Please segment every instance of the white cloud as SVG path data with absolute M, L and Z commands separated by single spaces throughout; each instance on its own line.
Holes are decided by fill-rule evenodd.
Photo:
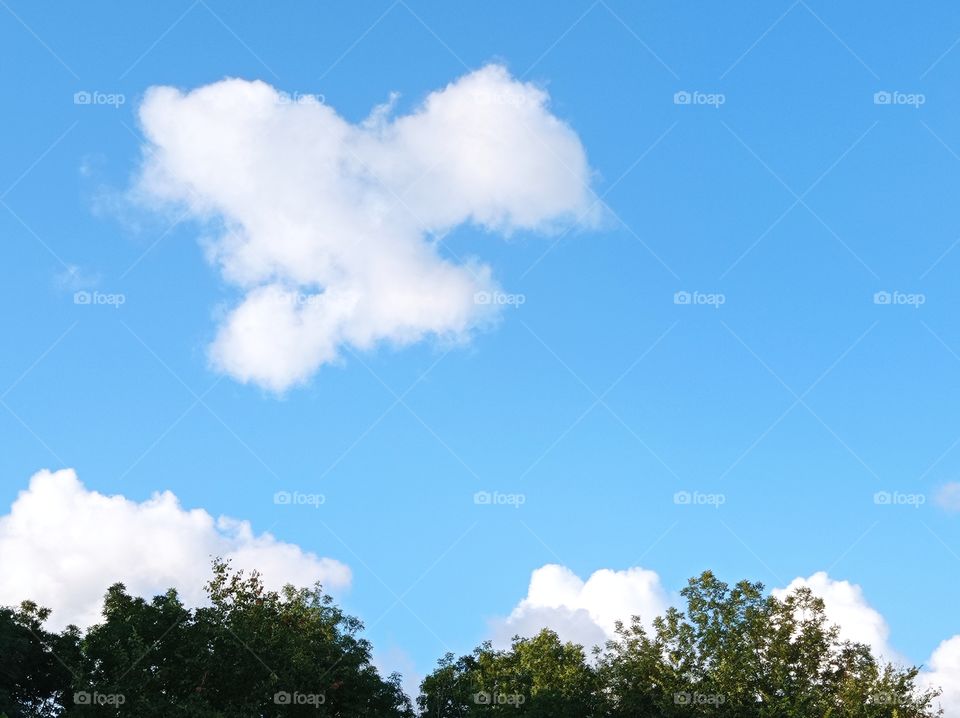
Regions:
M 405 346 L 431 336 L 465 341 L 476 327 L 494 318 L 497 308 L 475 302 L 475 294 L 497 290 L 489 267 L 475 259 L 446 258 L 438 245 L 439 235 L 468 222 L 494 232 L 547 231 L 572 222 L 591 223 L 598 219 L 587 157 L 576 133 L 548 110 L 548 95 L 535 85 L 515 81 L 503 67 L 492 65 L 469 74 L 430 95 L 413 113 L 393 117 L 392 102 L 375 110 L 366 121 L 353 125 L 320 101 L 293 101 L 264 82 L 229 79 L 185 93 L 169 87 L 150 88 L 139 111 L 148 144 L 136 191 L 146 201 L 186 206 L 194 217 L 210 221 L 207 256 L 244 296 L 222 321 L 209 353 L 215 367 L 240 380 L 280 391 L 308 380 L 321 365 L 337 360 L 345 346 L 364 351 L 382 342 Z
M 546 627 L 554 629 L 563 640 L 576 642 L 588 647 L 602 644 L 609 638 L 614 638 L 615 621 L 621 620 L 628 624 L 632 615 L 639 615 L 644 625 L 649 626 L 652 619 L 666 610 L 669 601 L 658 576 L 655 572 L 636 567 L 621 571 L 606 569 L 596 571 L 585 582 L 569 569 L 561 565 L 549 564 L 535 570 L 532 574 L 526 597 L 516 606 L 508 617 L 493 622 L 494 640 L 497 645 L 506 645 L 513 635 L 529 636 Z
M 960 512 L 960 482 L 949 482 L 940 487 L 935 497 L 936 503 L 942 508 L 951 512 Z
M 150 596 L 175 586 L 186 603 L 196 605 L 204 599 L 203 586 L 209 578 L 211 557 L 218 556 L 231 560 L 234 568 L 259 569 L 267 586 L 277 589 L 285 583 L 308 586 L 319 580 L 327 590 L 349 586 L 351 570 L 339 561 L 305 552 L 296 545 L 281 542 L 268 533 L 254 534 L 249 523 L 226 517 L 215 519 L 203 509 L 184 510 L 174 494 L 165 491 L 139 503 L 119 495 L 109 496 L 87 489 L 71 469 L 54 472 L 40 471 L 31 478 L 29 488 L 19 494 L 9 513 L 0 517 L 0 564 L 3 568 L 3 579 L 0 583 L 0 605 L 15 605 L 27 598 L 54 609 L 51 625 L 58 627 L 71 623 L 86 626 L 98 621 L 103 595 L 109 585 L 121 580 L 133 594 Z
M 942 689 L 942 694 L 938 700 L 940 705 L 944 710 L 944 718 L 960 718 L 960 634 L 942 642 L 932 654 L 927 664 L 928 668 L 920 676 L 921 682 L 928 686 Z

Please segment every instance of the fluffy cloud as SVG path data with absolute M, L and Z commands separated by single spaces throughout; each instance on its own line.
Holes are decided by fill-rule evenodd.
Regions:
M 158 493 L 140 504 L 119 495 L 109 496 L 86 489 L 73 470 L 45 471 L 33 475 L 28 489 L 20 493 L 8 513 L 0 518 L 0 561 L 4 574 L 0 586 L 0 605 L 15 605 L 28 598 L 53 609 L 52 626 L 71 624 L 89 625 L 97 621 L 104 592 L 109 585 L 121 580 L 133 594 L 152 595 L 174 586 L 186 602 L 195 605 L 203 600 L 203 585 L 209 577 L 210 561 L 214 555 L 231 560 L 235 568 L 260 569 L 267 586 L 277 588 L 288 582 L 305 586 L 320 580 L 328 590 L 344 587 L 352 580 L 349 568 L 336 560 L 319 557 L 292 544 L 281 542 L 268 533 L 255 535 L 248 522 L 222 517 L 215 519 L 203 509 L 184 510 L 171 492 Z
M 920 680 L 923 684 L 943 690 L 939 700 L 940 704 L 944 711 L 944 718 L 960 718 L 960 634 L 941 643 L 933 653 L 927 664 L 928 670 L 921 673 Z
M 564 224 L 594 222 L 597 214 L 586 154 L 575 132 L 548 110 L 548 94 L 534 85 L 515 81 L 503 67 L 493 65 L 471 73 L 433 93 L 413 113 L 394 117 L 391 103 L 378 108 L 361 124 L 350 123 L 321 101 L 308 96 L 290 98 L 264 82 L 229 79 L 185 93 L 169 87 L 150 88 L 140 108 L 140 122 L 148 141 L 136 190 L 144 200 L 186 207 L 192 216 L 209 222 L 208 257 L 243 297 L 223 318 L 209 353 L 214 366 L 238 379 L 279 391 L 308 380 L 320 365 L 336 360 L 346 346 L 365 351 L 382 342 L 403 346 L 431 336 L 464 341 L 474 328 L 494 318 L 496 306 L 482 300 L 498 290 L 489 267 L 476 259 L 448 258 L 439 246 L 440 236 L 466 222 L 500 234 L 518 230 L 548 231 Z
M 620 571 L 605 569 L 596 571 L 585 582 L 569 569 L 561 565 L 549 564 L 535 570 L 531 577 L 526 597 L 516 606 L 508 617 L 493 622 L 494 640 L 497 645 L 506 645 L 513 635 L 533 635 L 545 626 L 554 629 L 562 639 L 588 646 L 602 644 L 614 635 L 615 621 L 629 622 L 631 615 L 639 615 L 644 624 L 649 626 L 652 619 L 666 610 L 669 600 L 656 573 L 638 567 Z
M 492 640 L 497 647 L 506 647 L 513 635 L 532 636 L 543 628 L 552 628 L 562 639 L 588 646 L 597 645 L 614 636 L 614 624 L 617 619 L 627 622 L 632 615 L 639 615 L 646 626 L 674 602 L 664 590 L 657 572 L 638 568 L 616 571 L 605 569 L 597 571 L 585 582 L 563 565 L 549 564 L 534 570 L 526 595 L 507 617 L 492 622 Z M 786 587 L 773 589 L 771 593 L 780 598 L 800 587 L 808 587 L 816 595 L 823 599 L 828 620 L 840 627 L 841 638 L 865 643 L 886 660 L 903 665 L 911 663 L 889 645 L 889 626 L 882 615 L 868 603 L 860 586 L 846 581 L 832 579 L 826 572 L 818 572 L 806 578 L 796 578 Z M 941 688 L 943 692 L 939 701 L 946 718 L 960 718 L 960 634 L 941 643 L 928 660 L 918 679 L 921 685 Z
M 940 487 L 935 497 L 936 503 L 942 508 L 951 512 L 960 512 L 960 482 L 949 482 Z

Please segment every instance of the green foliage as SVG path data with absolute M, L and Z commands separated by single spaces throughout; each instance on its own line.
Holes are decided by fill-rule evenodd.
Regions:
M 0 608 L 0 715 L 12 718 L 44 718 L 58 715 L 57 708 L 68 696 L 72 678 L 68 664 L 77 662 L 80 637 L 76 628 L 71 627 L 60 634 L 49 633 L 42 627 L 51 612 L 25 600 L 18 609 Z
M 617 637 L 587 660 L 579 646 L 561 643 L 555 633 L 545 630 L 533 639 L 515 639 L 509 651 L 496 651 L 487 643 L 459 661 L 449 654 L 422 683 L 419 707 L 428 718 L 459 718 L 507 713 L 518 716 L 575 716 L 579 718 L 673 718 L 696 716 L 726 718 L 926 718 L 940 714 L 932 706 L 936 692 L 919 690 L 915 680 L 919 669 L 880 664 L 865 645 L 840 641 L 836 628 L 827 623 L 822 601 L 803 588 L 780 600 L 764 593 L 762 584 L 741 582 L 731 588 L 707 571 L 682 590 L 686 611 L 673 608 L 654 620 L 650 635 L 635 616 L 628 625 L 618 624 Z M 523 701 L 503 702 L 477 700 L 485 694 L 522 695 Z
M 597 674 L 587 665 L 582 647 L 569 643 L 562 643 L 552 631 L 544 631 L 532 638 L 515 638 L 510 651 L 494 651 L 489 643 L 483 644 L 470 655 L 456 661 L 451 653 L 443 658 L 438 669 L 424 680 L 418 702 L 422 715 L 426 718 L 457 718 L 503 712 L 548 718 L 581 718 L 594 714 L 600 704 Z
M 141 718 L 164 718 L 175 715 L 199 718 L 244 718 L 274 716 L 369 716 L 373 718 L 408 718 L 414 714 L 400 688 L 398 675 L 383 680 L 370 662 L 371 646 L 358 636 L 362 626 L 358 620 L 345 615 L 318 586 L 308 590 L 288 587 L 281 592 L 266 591 L 258 575 L 231 572 L 227 563 L 216 561 L 207 590 L 210 605 L 192 610 L 184 607 L 173 589 L 149 601 L 129 595 L 121 583 L 110 587 L 105 598 L 102 623 L 91 628 L 82 639 L 77 632 L 65 634 L 77 640 L 70 658 L 36 640 L 25 644 L 47 670 L 52 667 L 51 658 L 64 660 L 70 671 L 54 673 L 57 683 L 24 680 L 33 693 L 15 692 L 3 708 L 12 718 L 40 716 L 127 716 Z M 32 630 L 40 637 L 40 625 L 46 616 L 37 614 Z M 5 619 L 2 630 L 4 636 L 19 624 Z
M 422 718 L 471 718 L 495 714 L 533 718 L 933 718 L 935 692 L 917 687 L 918 668 L 903 668 L 880 662 L 865 645 L 841 641 L 836 628 L 827 622 L 822 601 L 803 588 L 781 599 L 765 594 L 762 584 L 742 582 L 730 587 L 707 571 L 683 589 L 684 609 L 671 608 L 646 631 L 638 616 L 618 626 L 616 638 L 587 656 L 581 646 L 564 642 L 548 629 L 531 638 L 514 638 L 508 650 L 496 650 L 487 642 L 460 659 L 448 653 L 422 683 L 417 705 Z M 18 609 L 0 609 L 0 718 L 83 718 L 90 716 L 153 718 L 260 718 L 288 716 L 411 718 L 415 715 L 396 675 L 383 679 L 371 664 L 371 647 L 361 636 L 361 622 L 343 613 L 319 587 L 266 591 L 258 575 L 231 571 L 227 563 L 215 561 L 206 606 L 189 610 L 173 590 L 147 600 L 129 595 L 122 583 L 110 587 L 104 599 L 103 621 L 83 634 L 73 626 L 57 634 L 43 628 L 50 612 L 26 601 Z

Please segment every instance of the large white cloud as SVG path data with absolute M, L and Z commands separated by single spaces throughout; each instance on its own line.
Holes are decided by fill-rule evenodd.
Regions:
M 677 596 L 668 596 L 656 571 L 637 568 L 618 571 L 606 569 L 598 570 L 585 582 L 565 566 L 549 564 L 533 571 L 527 593 L 507 617 L 491 621 L 491 638 L 497 647 L 506 647 L 513 635 L 533 636 L 543 628 L 552 628 L 563 639 L 587 646 L 600 645 L 614 636 L 614 624 L 618 619 L 627 623 L 632 615 L 639 615 L 647 628 L 654 617 L 663 613 L 670 604 L 678 605 Z M 798 577 L 785 587 L 772 589 L 771 593 L 780 598 L 800 587 L 808 587 L 816 595 L 823 599 L 828 620 L 839 627 L 841 639 L 865 643 L 886 660 L 902 665 L 910 664 L 889 642 L 890 630 L 885 618 L 870 605 L 859 585 L 831 578 L 826 572 L 818 572 L 806 578 Z M 960 634 L 940 643 L 924 666 L 919 678 L 920 685 L 940 688 L 944 692 L 938 700 L 946 718 L 960 718 Z
M 484 302 L 497 288 L 489 267 L 477 260 L 445 257 L 438 238 L 459 224 L 472 223 L 499 234 L 521 229 L 544 231 L 569 223 L 591 223 L 598 218 L 587 157 L 575 132 L 548 110 L 548 95 L 535 85 L 515 81 L 503 67 L 492 65 L 469 74 L 430 95 L 413 113 L 394 117 L 391 103 L 376 109 L 364 123 L 350 123 L 318 99 L 287 96 L 262 81 L 225 80 L 185 93 L 169 87 L 150 88 L 140 108 L 140 120 L 148 141 L 137 190 L 146 201 L 184 205 L 194 217 L 210 221 L 207 255 L 244 297 L 224 317 L 209 352 L 214 366 L 238 379 L 279 391 L 307 380 L 321 364 L 336 360 L 344 347 L 366 350 L 381 342 L 404 346 L 429 336 L 462 340 L 496 314 L 496 302 Z
M 632 615 L 639 615 L 643 623 L 648 626 L 653 618 L 663 613 L 670 602 L 657 573 L 640 568 L 632 568 L 621 571 L 606 569 L 595 571 L 585 582 L 565 566 L 549 564 L 535 570 L 532 574 L 526 597 L 519 602 L 507 618 L 493 621 L 494 643 L 505 646 L 513 635 L 529 636 L 546 627 L 554 629 L 563 640 L 576 642 L 588 647 L 603 644 L 607 639 L 615 637 L 615 623 L 618 619 L 628 624 Z
M 0 517 L 0 564 L 4 573 L 0 582 L 0 605 L 15 605 L 27 598 L 54 609 L 51 624 L 57 627 L 72 623 L 83 626 L 97 622 L 106 587 L 121 580 L 133 594 L 150 596 L 174 586 L 186 602 L 194 606 L 204 599 L 203 585 L 210 578 L 210 559 L 216 555 L 231 560 L 234 567 L 260 571 L 267 586 L 277 589 L 285 583 L 308 586 L 319 580 L 330 590 L 349 586 L 351 570 L 339 561 L 305 552 L 296 545 L 281 542 L 268 533 L 254 534 L 248 522 L 222 517 L 215 519 L 203 509 L 184 510 L 172 492 L 157 493 L 139 504 L 120 495 L 108 496 L 85 488 L 73 470 L 41 471 L 31 478 L 28 489 L 20 493 L 9 513 Z

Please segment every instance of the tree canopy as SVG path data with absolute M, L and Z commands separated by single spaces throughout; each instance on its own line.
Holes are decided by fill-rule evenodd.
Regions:
M 707 572 L 690 581 L 682 593 L 686 610 L 672 608 L 653 620 L 650 632 L 635 615 L 628 624 L 617 624 L 617 637 L 587 656 L 579 645 L 562 642 L 554 631 L 544 630 L 533 638 L 515 637 L 509 649 L 496 651 L 488 642 L 460 659 L 448 654 L 422 683 L 418 704 L 422 715 L 431 718 L 461 718 L 498 714 L 561 718 L 673 718 L 696 716 L 743 718 L 924 718 L 941 714 L 933 705 L 937 692 L 917 687 L 918 667 L 903 668 L 879 661 L 866 645 L 840 640 L 838 628 L 827 621 L 823 601 L 803 587 L 781 599 L 765 594 L 761 584 L 744 581 L 731 587 Z
M 465 656 L 445 655 L 421 684 L 416 713 L 396 674 L 383 678 L 371 663 L 371 646 L 361 635 L 362 623 L 342 612 L 319 586 L 267 591 L 258 575 L 232 571 L 227 563 L 217 560 L 207 587 L 208 602 L 196 609 L 184 606 L 174 589 L 148 600 L 130 595 L 122 584 L 111 585 L 105 596 L 102 621 L 83 632 L 72 626 L 57 633 L 44 628 L 51 612 L 27 600 L 17 608 L 0 609 L 0 716 L 27 718 L 106 716 L 148 718 L 173 716 L 243 718 L 282 716 L 321 716 L 387 718 L 468 718 L 493 714 L 539 718 L 673 718 L 703 716 L 719 718 L 927 718 L 941 714 L 933 705 L 938 692 L 918 686 L 918 668 L 892 665 L 873 655 L 869 646 L 842 640 L 838 628 L 828 622 L 823 601 L 803 587 L 781 598 L 767 594 L 761 584 L 743 581 L 731 587 L 709 572 L 691 580 L 681 593 L 684 604 L 645 624 L 638 615 L 617 625 L 616 638 L 588 652 L 547 629 L 532 637 L 515 637 L 506 650 L 484 643 Z
M 0 615 L 1 666 L 0 707 L 11 718 L 58 716 L 136 716 L 141 718 L 196 717 L 338 716 L 407 717 L 414 715 L 396 675 L 383 679 L 371 663 L 371 645 L 359 636 L 361 622 L 343 613 L 319 587 L 268 591 L 256 573 L 232 572 L 226 562 L 216 561 L 207 588 L 209 606 L 187 609 L 173 590 L 149 600 L 129 595 L 121 583 L 108 588 L 101 622 L 81 636 L 75 627 L 54 635 L 41 628 L 48 613 L 29 604 Z

